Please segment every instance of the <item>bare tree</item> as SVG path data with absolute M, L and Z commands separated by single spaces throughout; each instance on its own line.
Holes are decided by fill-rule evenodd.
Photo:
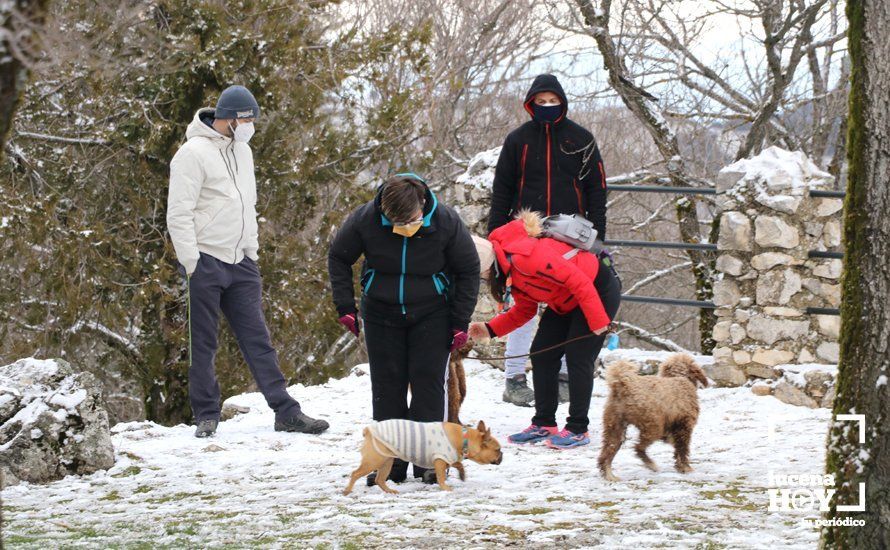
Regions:
M 708 187 L 717 170 L 733 158 L 742 158 L 758 152 L 766 144 L 777 142 L 792 149 L 801 148 L 821 157 L 828 151 L 835 151 L 840 122 L 834 102 L 843 100 L 846 88 L 838 64 L 843 52 L 837 45 L 844 38 L 836 3 L 828 0 L 754 0 L 691 2 L 659 0 L 573 0 L 570 7 L 555 5 L 549 10 L 552 25 L 590 38 L 608 74 L 608 83 L 648 132 L 661 158 L 662 173 L 634 172 L 674 186 Z M 712 240 L 716 226 L 710 201 L 691 197 L 675 203 L 674 213 L 682 242 L 695 243 Z M 740 61 L 707 60 L 701 50 L 705 35 L 718 21 L 736 21 L 739 35 Z M 714 254 L 691 250 L 687 255 L 694 278 L 696 299 L 710 300 Z M 700 320 L 703 350 L 710 350 L 714 315 L 705 309 Z M 734 155 L 726 155 L 730 147 L 735 147 Z
M 519 111 L 519 100 L 535 64 L 553 53 L 555 45 L 545 39 L 543 32 L 547 26 L 533 16 L 534 2 L 501 0 L 439 2 L 434 0 L 373 0 L 356 5 L 362 33 L 369 37 L 391 33 L 420 34 L 425 47 L 422 52 L 392 51 L 367 67 L 361 76 L 366 84 L 361 98 L 367 110 L 389 109 L 381 114 L 395 120 L 410 119 L 414 147 L 404 149 L 389 162 L 393 165 L 411 165 L 427 171 L 441 183 L 463 171 L 474 154 L 502 141 Z

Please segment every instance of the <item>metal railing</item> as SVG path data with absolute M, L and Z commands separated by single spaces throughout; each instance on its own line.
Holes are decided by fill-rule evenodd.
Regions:
M 622 185 L 607 185 L 606 190 L 611 191 L 643 192 L 654 193 L 694 194 L 707 195 L 718 195 L 716 188 L 705 188 L 658 186 L 636 185 Z
M 825 190 L 811 190 L 809 193 L 811 197 L 822 198 L 845 198 L 845 191 Z
M 605 245 L 616 247 L 689 250 L 717 251 L 717 245 L 713 243 L 694 243 L 628 240 L 604 240 Z M 720 195 L 715 188 L 682 187 L 642 185 L 622 185 L 608 185 L 606 191 L 680 194 L 703 195 Z M 711 301 L 704 301 L 632 295 L 622 295 L 622 300 L 626 302 L 648 303 L 689 307 L 696 307 L 702 309 L 714 309 L 718 307 Z M 843 252 L 809 250 L 808 259 L 843 259 Z M 845 192 L 832 190 L 810 190 L 810 197 L 823 198 L 845 198 Z M 805 310 L 807 314 L 825 315 L 839 315 L 839 308 L 829 308 L 809 307 Z
M 656 297 L 629 295 L 622 295 L 622 301 L 627 302 L 652 303 L 679 306 L 694 307 L 702 309 L 716 309 L 717 306 L 711 301 L 703 301 L 680 299 Z
M 710 243 L 693 243 L 673 242 L 651 241 L 629 240 L 605 240 L 604 244 L 615 247 L 648 248 L 671 249 L 692 250 L 717 251 L 717 245 Z

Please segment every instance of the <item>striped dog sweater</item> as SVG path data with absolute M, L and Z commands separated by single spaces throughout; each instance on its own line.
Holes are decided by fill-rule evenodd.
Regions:
M 450 465 L 460 460 L 460 455 L 448 438 L 443 426 L 442 422 L 418 422 L 401 419 L 392 419 L 373 423 L 369 428 L 373 437 L 372 441 L 377 451 L 381 454 L 398 458 L 424 468 L 433 468 L 436 459 L 441 459 Z M 386 448 L 381 448 L 378 442 L 383 444 Z

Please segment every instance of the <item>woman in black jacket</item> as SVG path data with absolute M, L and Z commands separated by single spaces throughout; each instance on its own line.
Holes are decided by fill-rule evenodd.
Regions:
M 443 421 L 446 409 L 446 377 L 450 351 L 466 343 L 468 325 L 476 303 L 479 286 L 479 259 L 469 232 L 456 212 L 438 201 L 423 179 L 411 172 L 390 177 L 380 188 L 375 199 L 361 206 L 350 215 L 336 235 L 329 250 L 328 264 L 334 300 L 342 324 L 358 337 L 360 329 L 355 301 L 352 266 L 364 254 L 360 281 L 362 292 L 361 311 L 371 371 L 373 419 L 378 421 L 399 418 L 421 421 Z M 397 460 L 388 478 L 398 482 L 405 480 L 407 464 Z M 435 471 L 424 477 L 424 469 L 414 466 L 414 475 L 433 482 Z M 409 384 L 412 398 L 409 406 L 407 398 Z

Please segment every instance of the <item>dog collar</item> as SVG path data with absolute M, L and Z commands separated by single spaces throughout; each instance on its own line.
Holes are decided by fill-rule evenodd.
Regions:
M 463 458 L 468 458 L 468 440 L 467 435 L 468 431 L 464 430 L 462 436 L 463 436 L 462 453 Z

